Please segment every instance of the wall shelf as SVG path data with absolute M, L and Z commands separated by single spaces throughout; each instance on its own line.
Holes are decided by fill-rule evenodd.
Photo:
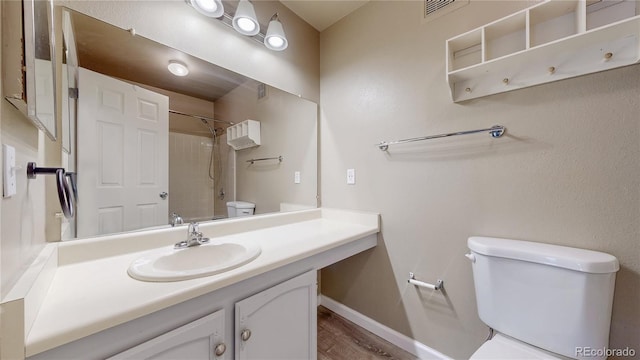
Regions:
M 577 0 L 549 0 L 447 40 L 447 77 L 454 103 L 458 102 L 620 67 L 638 63 L 640 59 L 640 15 L 636 16 L 636 1 L 630 0 L 597 1 Z
M 261 145 L 260 130 L 260 122 L 255 120 L 246 120 L 227 128 L 227 144 L 235 150 L 239 150 Z

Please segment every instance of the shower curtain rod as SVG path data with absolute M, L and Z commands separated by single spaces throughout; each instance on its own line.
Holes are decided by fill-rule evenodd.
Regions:
M 195 118 L 202 120 L 217 122 L 224 123 L 229 125 L 233 125 L 235 123 L 227 121 L 219 120 L 209 117 L 199 115 L 195 115 L 181 112 L 173 110 L 169 110 L 170 113 L 172 113 L 180 115 L 187 116 Z

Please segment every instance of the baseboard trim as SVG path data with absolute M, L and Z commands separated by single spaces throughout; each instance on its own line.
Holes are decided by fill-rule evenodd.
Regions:
M 319 295 L 318 305 L 321 305 L 361 327 L 386 340 L 421 359 L 428 359 L 451 360 L 453 359 L 434 349 L 380 323 L 324 295 Z

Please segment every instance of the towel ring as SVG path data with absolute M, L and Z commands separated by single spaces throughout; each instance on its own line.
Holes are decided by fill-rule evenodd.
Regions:
M 55 174 L 59 201 L 60 201 L 61 208 L 65 218 L 69 219 L 73 218 L 75 210 L 72 196 L 73 192 L 70 185 L 65 172 L 64 168 L 49 168 L 37 167 L 35 162 L 28 162 L 27 167 L 27 179 L 35 179 L 38 174 L 48 175 Z M 75 182 L 73 177 L 69 177 L 71 182 Z

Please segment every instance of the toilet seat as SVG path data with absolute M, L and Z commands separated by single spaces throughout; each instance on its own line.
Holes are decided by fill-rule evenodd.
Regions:
M 509 337 L 499 333 L 496 333 L 492 339 L 486 342 L 472 355 L 470 359 L 492 359 L 490 360 L 499 359 L 567 359 L 560 355 L 549 352 Z

